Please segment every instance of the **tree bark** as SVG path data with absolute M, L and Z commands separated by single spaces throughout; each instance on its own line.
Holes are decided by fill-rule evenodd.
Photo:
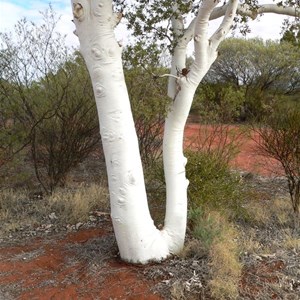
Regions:
M 195 60 L 187 74 L 179 74 L 177 69 L 177 81 L 172 76 L 169 81 L 168 94 L 173 100 L 165 124 L 163 148 L 164 168 L 167 192 L 165 226 L 164 230 L 168 232 L 168 236 L 177 236 L 177 238 L 169 242 L 171 251 L 177 252 L 183 247 L 184 237 L 186 229 L 187 199 L 187 193 L 188 181 L 185 174 L 185 166 L 187 161 L 183 153 L 183 147 L 184 129 L 192 103 L 196 89 L 214 61 L 217 57 L 217 53 L 216 49 L 221 41 L 226 35 L 230 29 L 237 6 L 238 1 L 234 0 L 230 2 L 223 21 L 218 29 L 213 36 L 209 39 L 207 34 L 210 15 L 215 7 L 220 2 L 207 0 L 202 3 L 195 21 L 195 34 L 194 38 L 195 50 Z M 182 36 L 174 50 L 174 54 L 172 58 L 172 70 L 174 76 L 175 66 L 184 67 L 183 60 L 185 61 L 186 51 L 188 40 L 189 30 Z
M 185 54 L 188 37 L 183 34 L 182 40 L 175 49 L 172 70 L 179 77 L 169 84 L 169 95 L 174 99 L 166 121 L 164 137 L 164 166 L 167 188 L 167 203 L 164 229 L 159 231 L 154 225 L 149 212 L 137 139 L 122 67 L 121 48 L 115 39 L 113 31 L 121 16 L 112 12 L 112 0 L 80 0 L 72 0 L 74 20 L 80 43 L 80 49 L 88 68 L 91 78 L 97 106 L 102 140 L 107 169 L 110 197 L 112 221 L 120 253 L 122 259 L 135 263 L 146 263 L 152 260 L 160 260 L 165 258 L 170 254 L 177 254 L 182 250 L 185 236 L 187 216 L 187 191 L 188 181 L 185 176 L 185 168 L 186 160 L 183 155 L 183 136 L 184 128 L 194 96 L 195 90 L 217 56 L 216 48 L 230 29 L 237 5 L 237 0 L 230 1 L 225 17 L 218 30 L 209 40 L 207 36 L 207 29 L 210 15 L 219 1 L 211 0 L 204 0 L 199 10 L 195 23 L 195 60 L 189 74 L 177 74 L 177 67 L 182 68 L 185 61 Z M 173 24 L 178 26 L 176 30 L 180 31 L 183 25 L 179 20 L 174 20 Z M 194 32 L 192 28 L 186 32 L 190 35 Z
M 121 48 L 115 39 L 113 29 L 119 20 L 112 10 L 112 1 L 72 1 L 74 20 L 80 43 L 80 50 L 86 62 L 91 78 L 97 106 L 102 140 L 108 176 L 111 208 L 111 215 L 115 234 L 120 253 L 122 259 L 135 263 L 145 263 L 150 260 L 160 260 L 166 258 L 169 253 L 169 249 L 163 234 L 155 227 L 148 208 L 142 166 L 139 151 L 138 143 L 131 111 L 129 99 L 123 72 L 121 56 Z

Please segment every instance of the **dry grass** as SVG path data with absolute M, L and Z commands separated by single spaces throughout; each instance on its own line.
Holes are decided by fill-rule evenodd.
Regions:
M 95 209 L 108 210 L 108 192 L 106 188 L 101 185 L 92 184 L 92 185 L 80 187 L 74 191 L 58 190 L 49 197 L 48 201 L 52 211 L 56 212 L 57 216 L 62 218 L 68 223 L 73 224 L 77 222 L 82 222 L 87 221 L 90 212 Z
M 209 253 L 210 261 L 211 279 L 209 282 L 210 287 L 212 296 L 218 299 L 236 299 L 239 293 L 238 286 L 241 275 L 242 266 L 239 260 L 238 254 L 239 252 L 237 241 L 238 233 L 236 229 L 232 225 L 228 223 L 223 219 L 222 223 L 223 227 L 219 237 L 215 239 L 211 246 Z
M 248 231 L 240 241 L 241 248 L 244 253 L 251 254 L 256 254 L 262 251 L 263 246 L 258 240 L 257 242 L 256 234 L 255 230 L 252 228 L 248 230 Z
M 173 285 L 172 285 L 170 289 L 171 299 L 174 300 L 183 300 L 187 299 L 185 295 L 185 291 L 184 286 L 181 281 L 175 281 Z
M 292 208 L 291 210 L 290 200 L 287 198 L 282 197 L 280 198 L 275 198 L 269 208 L 272 215 L 276 218 L 277 222 L 281 225 L 285 225 L 289 224 L 292 220 L 291 219 L 291 214 Z
M 180 257 L 184 259 L 187 258 L 192 257 L 196 259 L 201 259 L 207 255 L 208 254 L 207 251 L 206 247 L 204 247 L 203 242 L 198 239 L 191 239 L 189 240 L 188 240 L 185 246 L 179 255 Z
M 20 190 L 16 191 L 11 189 L 0 190 L 0 221 L 1 225 L 0 230 L 0 234 L 3 234 L 7 232 L 15 231 L 27 226 L 31 226 L 35 224 L 36 219 L 32 212 L 36 205 L 32 204 L 29 212 L 28 205 L 29 193 L 25 190 Z M 45 207 L 43 205 L 40 209 L 44 211 Z
M 278 241 L 269 240 L 269 246 L 264 245 L 264 241 L 259 238 L 259 232 L 265 228 L 267 229 L 276 230 L 278 236 L 285 236 L 285 242 L 281 245 L 285 248 L 290 246 L 290 247 L 294 248 L 296 241 L 294 235 L 289 228 L 291 227 L 293 222 L 290 204 L 287 198 L 281 197 L 274 197 L 276 198 L 263 201 L 257 201 L 257 199 L 253 199 L 247 202 L 246 208 L 248 216 L 247 222 L 250 227 L 246 226 L 243 231 L 243 235 L 240 239 L 241 250 L 249 255 L 250 254 L 258 254 L 265 253 L 272 250 L 272 248 L 278 247 Z
M 247 213 L 248 218 L 247 219 L 251 224 L 259 227 L 264 226 L 270 225 L 271 223 L 275 223 L 282 226 L 290 225 L 293 220 L 291 215 L 292 209 L 288 197 L 279 197 L 271 198 L 263 201 L 260 197 L 255 196 L 255 193 L 252 193 L 244 207 Z
M 29 228 L 34 228 L 49 222 L 49 215 L 54 213 L 57 219 L 53 220 L 58 224 L 64 225 L 87 221 L 90 214 L 88 213 L 96 209 L 108 211 L 108 193 L 106 188 L 102 185 L 90 184 L 92 185 L 78 187 L 77 189 L 69 190 L 67 188 L 55 191 L 51 196 L 36 197 L 25 190 L 17 190 L 6 189 L 0 190 L 0 235 Z
M 271 213 L 270 208 L 268 204 L 264 205 L 261 200 L 255 200 L 257 199 L 250 201 L 246 204 L 245 208 L 248 214 L 250 223 L 255 224 L 259 226 L 264 226 L 270 222 L 271 217 Z
M 294 232 L 293 233 L 290 229 L 286 229 L 288 230 L 285 230 L 284 235 L 285 236 L 284 240 L 281 245 L 284 250 L 284 248 L 287 249 L 297 251 L 297 252 L 300 251 L 300 238 L 298 234 Z
M 242 266 L 239 260 L 238 237 L 239 235 L 237 229 L 228 221 L 226 217 L 215 211 L 205 211 L 193 216 L 195 225 L 193 229 L 193 233 L 196 239 L 191 240 L 187 245 L 182 253 L 182 257 L 187 257 L 192 256 L 196 259 L 201 257 L 208 256 L 210 263 L 210 279 L 208 283 L 211 294 L 216 299 L 235 299 L 238 295 L 238 287 L 240 279 Z

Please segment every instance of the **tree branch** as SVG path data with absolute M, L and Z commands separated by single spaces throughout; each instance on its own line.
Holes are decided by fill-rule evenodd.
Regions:
M 218 46 L 222 40 L 223 40 L 230 30 L 235 16 L 238 5 L 238 0 L 232 0 L 226 5 L 227 7 L 227 11 L 226 9 L 225 15 L 222 22 L 219 27 L 216 31 L 212 36 L 210 40 L 212 45 L 213 51 L 215 51 Z
M 244 4 L 244 5 L 239 4 L 237 8 L 237 14 L 250 17 L 254 20 L 259 15 L 266 13 L 272 13 L 285 15 L 289 16 L 298 17 L 300 16 L 299 11 L 297 8 L 293 7 L 289 7 L 279 6 L 276 4 L 270 4 L 258 5 L 258 8 L 254 10 L 248 5 Z M 221 17 L 224 16 L 230 3 L 227 4 L 216 8 L 215 8 L 212 13 L 209 20 L 213 20 Z
M 245 5 L 238 4 L 236 12 L 237 15 L 247 16 L 254 20 L 259 15 L 266 13 L 273 13 L 278 14 L 295 17 L 300 17 L 300 10 L 294 7 L 289 7 L 279 6 L 276 4 L 269 4 L 259 5 L 256 10 L 251 9 L 250 5 L 243 4 Z M 184 34 L 180 40 L 180 43 L 188 44 L 192 39 L 194 34 L 196 21 L 196 16 L 184 32 Z M 225 5 L 219 7 L 215 7 L 210 15 L 209 20 L 214 20 L 226 15 L 225 14 L 231 2 L 230 2 Z

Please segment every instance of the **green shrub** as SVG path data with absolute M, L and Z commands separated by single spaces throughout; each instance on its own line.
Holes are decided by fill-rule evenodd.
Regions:
M 189 207 L 193 209 L 200 207 L 208 207 L 215 210 L 222 211 L 226 211 L 229 215 L 234 217 L 240 214 L 242 211 L 243 193 L 241 187 L 240 180 L 240 176 L 231 172 L 228 164 L 220 159 L 219 155 L 216 155 L 212 150 L 208 153 L 204 151 L 202 152 L 196 152 L 188 151 L 186 154 L 188 161 L 186 169 L 187 177 L 190 182 L 188 192 Z
M 146 186 L 147 196 L 149 204 L 149 208 L 153 219 L 156 225 L 163 224 L 165 213 L 165 209 L 166 189 L 162 159 L 154 159 L 151 164 L 146 164 L 144 168 L 144 173 Z
M 215 240 L 221 236 L 222 230 L 222 222 L 220 222 L 220 218 L 216 218 L 213 213 L 209 212 L 201 207 L 193 208 L 189 209 L 188 218 L 190 223 L 190 227 L 192 235 L 201 242 L 201 249 L 208 251 Z
M 195 101 L 192 107 L 192 112 L 200 115 L 202 120 L 212 121 L 212 120 L 223 123 L 231 123 L 240 119 L 245 99 L 245 93 L 244 89 L 235 87 L 231 84 L 226 83 L 226 84 L 215 83 L 217 84 L 210 83 L 203 83 L 199 88 L 197 92 Z

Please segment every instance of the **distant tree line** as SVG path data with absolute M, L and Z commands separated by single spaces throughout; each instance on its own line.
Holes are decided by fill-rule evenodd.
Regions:
M 270 41 L 264 41 L 260 39 L 252 39 L 248 40 L 244 39 L 231 38 L 226 40 L 220 45 L 219 56 L 206 76 L 204 81 L 199 88 L 197 93 L 197 97 L 193 107 L 193 112 L 201 115 L 203 119 L 213 119 L 220 122 L 236 122 L 258 120 L 262 119 L 265 114 L 269 114 L 275 107 L 281 103 L 285 105 L 294 105 L 300 103 L 300 55 L 299 48 L 285 38 L 280 42 Z

